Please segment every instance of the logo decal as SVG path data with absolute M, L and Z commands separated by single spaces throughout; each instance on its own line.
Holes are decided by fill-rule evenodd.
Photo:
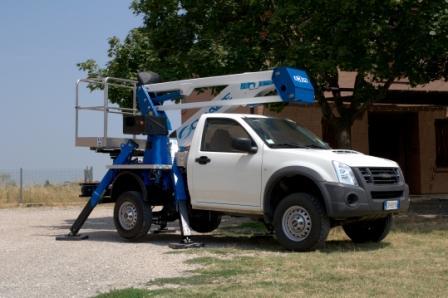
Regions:
M 306 78 L 299 75 L 294 75 L 293 78 L 296 81 L 302 83 L 309 83 L 309 80 Z

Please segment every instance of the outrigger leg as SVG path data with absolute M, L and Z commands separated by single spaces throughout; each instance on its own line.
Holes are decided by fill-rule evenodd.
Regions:
M 176 205 L 179 215 L 179 222 L 181 233 L 182 240 L 178 243 L 170 243 L 169 247 L 173 249 L 198 248 L 204 246 L 204 244 L 199 242 L 194 242 L 191 238 L 191 232 L 189 222 L 187 202 L 184 181 L 181 172 L 174 161 L 172 169 L 174 178 L 175 188 L 175 193 Z
M 77 234 L 93 210 L 100 201 L 105 191 L 110 184 L 113 180 L 116 175 L 116 171 L 112 169 L 109 169 L 96 188 L 91 197 L 71 227 L 69 234 L 64 235 L 56 236 L 56 240 L 69 241 L 74 241 L 87 239 L 88 235 Z M 125 164 L 129 159 L 132 155 L 133 151 L 137 146 L 137 144 L 130 140 L 126 144 L 122 144 L 120 153 L 114 161 L 114 164 Z
M 181 233 L 182 240 L 178 243 L 169 243 L 169 247 L 173 249 L 199 248 L 204 246 L 204 244 L 199 242 L 194 242 L 191 238 L 191 231 L 189 227 L 188 213 L 187 211 L 186 200 L 176 202 L 179 214 L 179 222 Z

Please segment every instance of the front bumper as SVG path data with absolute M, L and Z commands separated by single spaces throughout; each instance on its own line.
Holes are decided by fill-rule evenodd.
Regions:
M 402 212 L 407 212 L 409 205 L 409 189 L 407 184 L 403 182 L 392 185 L 368 185 L 364 184 L 360 186 L 355 186 L 338 183 L 333 183 L 323 182 L 328 216 L 334 219 L 344 219 L 358 217 L 369 217 L 382 216 L 386 214 L 396 214 Z M 399 200 L 399 209 L 395 210 L 384 210 L 384 201 Z

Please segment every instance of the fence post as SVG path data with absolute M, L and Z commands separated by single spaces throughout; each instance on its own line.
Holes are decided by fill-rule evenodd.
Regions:
M 89 183 L 93 181 L 93 167 L 90 167 L 90 169 L 87 165 L 86 168 L 84 170 L 84 181 L 85 183 Z
M 20 185 L 19 198 L 19 204 L 23 204 L 23 175 L 23 168 L 20 168 L 19 180 Z

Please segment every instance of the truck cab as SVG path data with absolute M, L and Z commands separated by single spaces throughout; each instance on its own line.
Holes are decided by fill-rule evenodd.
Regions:
M 287 119 L 276 118 L 257 115 L 233 114 L 203 114 L 197 125 L 188 154 L 187 169 L 187 179 L 191 205 L 193 210 L 204 210 L 232 214 L 241 214 L 258 218 L 274 231 L 279 241 L 288 248 L 297 250 L 312 249 L 323 244 L 331 227 L 342 225 L 348 236 L 356 242 L 379 241 L 386 236 L 392 223 L 392 216 L 409 208 L 408 189 L 398 164 L 393 161 L 367 155 L 351 150 L 334 150 L 308 130 Z

